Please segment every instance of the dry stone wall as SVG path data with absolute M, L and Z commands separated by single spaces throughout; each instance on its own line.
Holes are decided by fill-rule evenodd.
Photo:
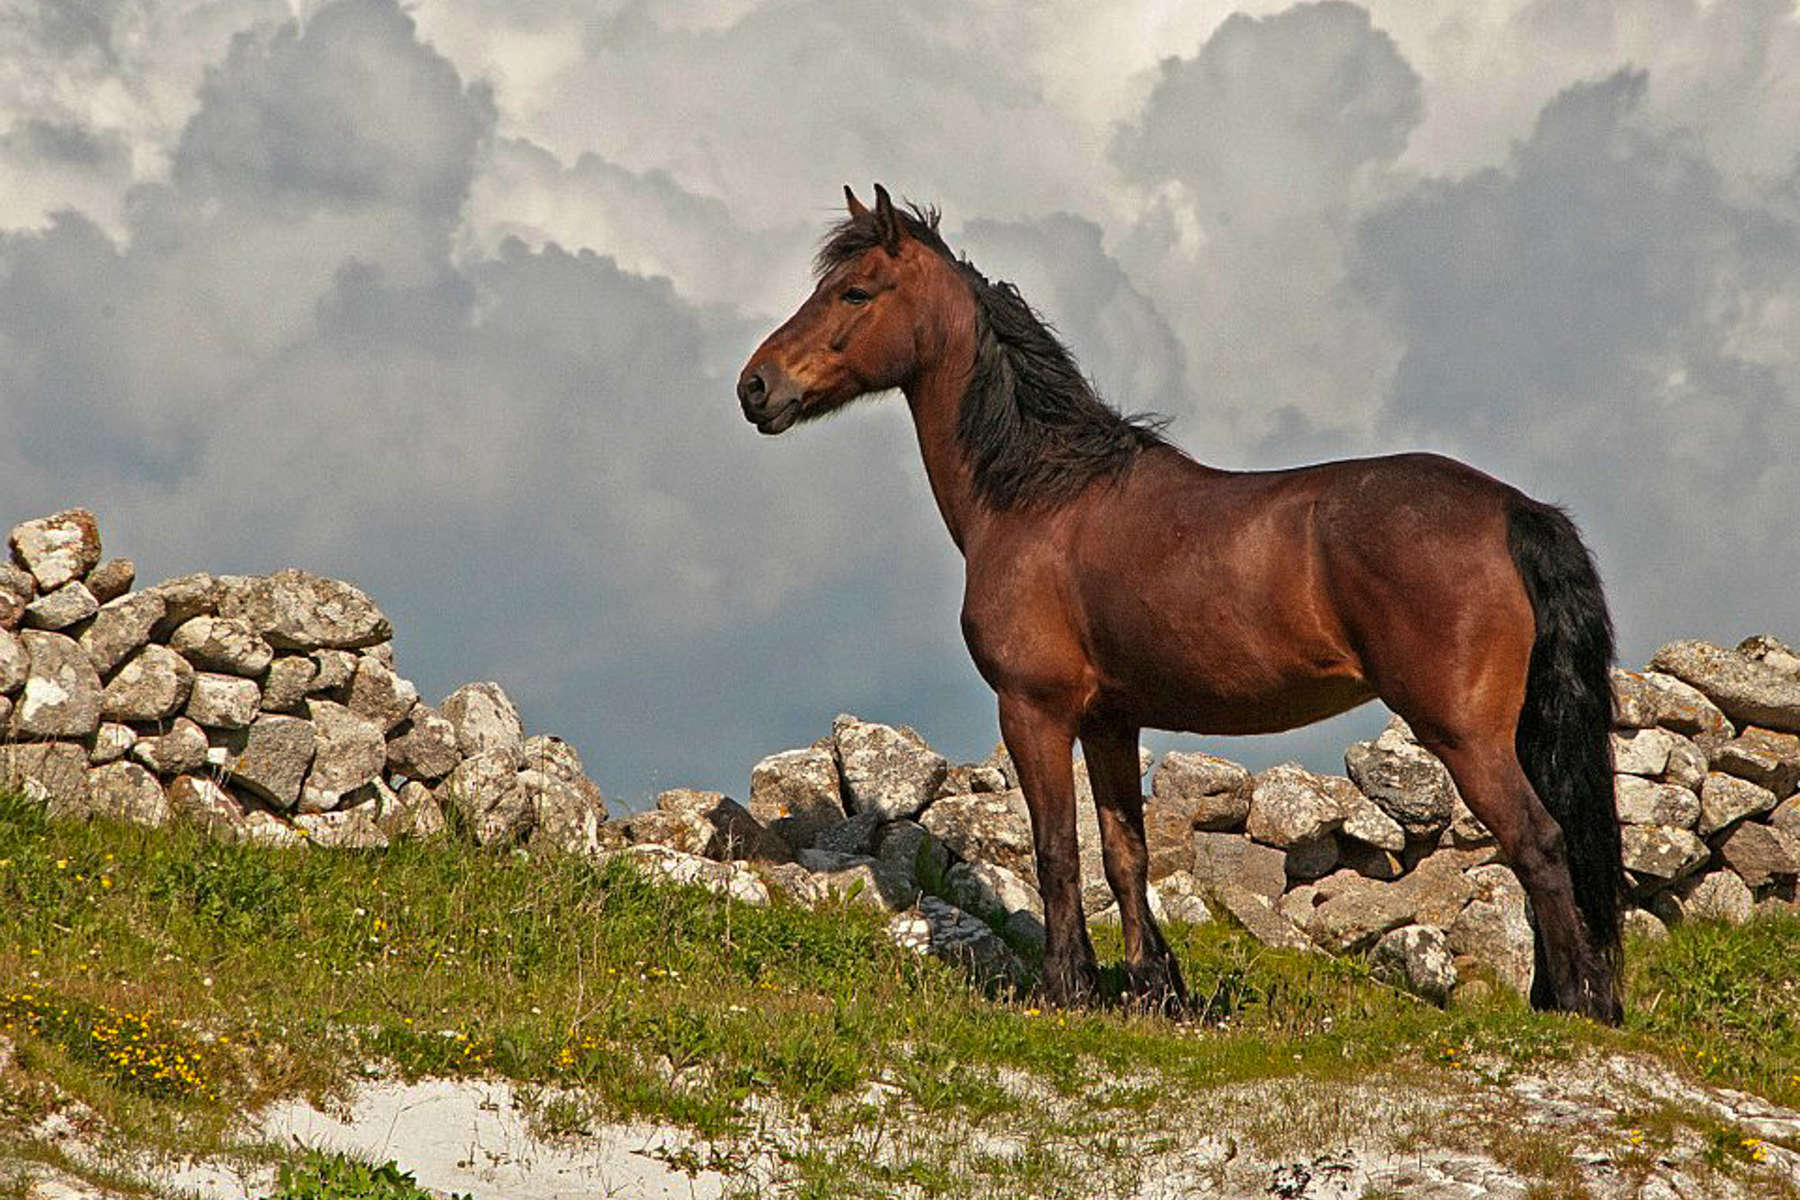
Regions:
M 15 527 L 0 589 L 0 782 L 23 788 L 63 817 L 196 822 L 220 837 L 277 845 L 376 848 L 397 837 L 449 836 L 635 861 L 645 871 L 745 902 L 851 903 L 881 910 L 900 944 L 954 959 L 991 978 L 1025 979 L 1024 958 L 1044 935 L 1029 817 L 1004 749 L 977 763 L 952 764 L 910 729 L 840 715 L 828 736 L 756 763 L 743 804 L 716 792 L 668 790 L 646 811 L 613 818 L 572 748 L 554 737 L 526 737 L 515 709 L 497 683 L 470 683 L 431 707 L 395 669 L 389 621 L 357 587 L 292 569 L 261 577 L 188 575 L 137 591 L 128 559 L 103 560 L 93 515 L 77 509 Z M 1312 952 L 1367 952 L 1378 969 L 1434 999 L 1491 982 L 1528 993 L 1533 969 L 1532 935 L 1523 890 L 1441 764 L 1397 718 L 1374 739 L 1348 747 L 1341 777 L 1286 764 L 1258 772 L 1205 753 L 1142 754 L 1153 908 L 1169 919 L 1197 922 L 1227 914 L 1262 942 Z M 1730 649 L 1690 640 L 1663 647 L 1644 672 L 1613 672 L 1615 799 L 1632 902 L 1626 924 L 1652 935 L 1685 918 L 1745 922 L 1758 912 L 1800 908 L 1800 653 L 1763 635 Z M 1083 901 L 1091 922 L 1115 921 L 1085 769 L 1076 761 Z

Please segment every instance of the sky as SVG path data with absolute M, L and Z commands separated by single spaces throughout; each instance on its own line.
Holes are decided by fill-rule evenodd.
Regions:
M 292 565 L 356 581 L 394 619 L 399 667 L 433 701 L 469 679 L 502 682 L 533 730 L 568 738 L 608 797 L 635 808 L 666 786 L 711 787 L 742 798 L 758 757 L 826 735 L 838 711 L 913 726 L 953 758 L 980 758 L 998 737 L 993 702 L 959 640 L 960 561 L 931 503 L 904 406 L 890 395 L 771 440 L 741 420 L 731 386 L 750 350 L 809 293 L 808 258 L 853 184 L 941 206 L 947 239 L 991 276 L 1016 282 L 1115 406 L 1167 414 L 1172 439 L 1205 463 L 1249 469 L 1420 448 L 1449 453 L 1572 511 L 1598 556 L 1628 665 L 1677 637 L 1800 636 L 1800 27 L 1793 0 L 1495 0 L 1285 4 L 771 0 L 329 0 L 5 0 L 0 17 L 0 522 L 85 505 L 146 582 L 193 570 L 260 572 Z M 1270 740 L 1148 737 L 1148 743 L 1340 770 L 1342 745 L 1381 726 L 1376 707 Z

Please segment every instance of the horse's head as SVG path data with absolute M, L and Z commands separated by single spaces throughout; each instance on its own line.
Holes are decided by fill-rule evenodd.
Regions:
M 845 191 L 849 214 L 827 241 L 818 258 L 819 281 L 811 296 L 755 350 L 740 375 L 736 391 L 745 417 L 763 434 L 779 434 L 800 421 L 822 416 L 863 395 L 905 385 L 920 365 L 920 334 L 933 281 L 947 274 L 948 263 L 927 218 L 896 211 L 886 190 L 877 183 L 873 210 L 862 204 L 847 185 Z

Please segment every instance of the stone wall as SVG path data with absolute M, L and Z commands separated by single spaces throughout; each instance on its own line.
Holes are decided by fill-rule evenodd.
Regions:
M 467 684 L 432 708 L 394 668 L 389 621 L 355 586 L 293 570 L 262 577 L 189 575 L 134 592 L 129 560 L 102 561 L 94 518 L 79 509 L 16 527 L 0 586 L 0 781 L 23 787 L 61 816 L 197 822 L 221 837 L 280 845 L 376 848 L 397 837 L 441 835 L 637 861 L 644 869 L 749 903 L 838 901 L 881 909 L 896 940 L 999 976 L 1024 977 L 1018 953 L 1044 937 L 1027 811 L 1003 749 L 979 763 L 951 764 L 911 730 L 840 715 L 828 736 L 755 764 L 744 804 L 710 791 L 669 790 L 647 811 L 613 819 L 572 749 L 555 737 L 525 737 L 516 711 L 496 683 Z M 1221 757 L 1172 751 L 1155 764 L 1142 754 L 1154 906 L 1168 918 L 1202 922 L 1224 911 L 1264 942 L 1311 951 L 1370 952 L 1378 967 L 1433 998 L 1490 980 L 1528 992 L 1534 957 L 1523 891 L 1439 762 L 1397 718 L 1376 738 L 1347 748 L 1345 776 L 1319 775 L 1289 763 L 1256 773 Z M 1771 637 L 1752 638 L 1735 649 L 1682 641 L 1661 649 L 1644 672 L 1614 671 L 1616 801 L 1633 904 L 1626 925 L 1651 934 L 1687 917 L 1743 922 L 1760 910 L 1795 909 L 1800 848 L 1800 656 Z M 1083 897 L 1091 921 L 1115 920 L 1085 770 L 1076 761 Z

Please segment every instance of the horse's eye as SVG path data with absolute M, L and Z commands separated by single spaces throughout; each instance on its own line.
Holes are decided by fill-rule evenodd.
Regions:
M 857 287 L 850 287 L 842 295 L 842 300 L 846 303 L 854 305 L 860 305 L 868 302 L 872 297 L 867 291 Z

